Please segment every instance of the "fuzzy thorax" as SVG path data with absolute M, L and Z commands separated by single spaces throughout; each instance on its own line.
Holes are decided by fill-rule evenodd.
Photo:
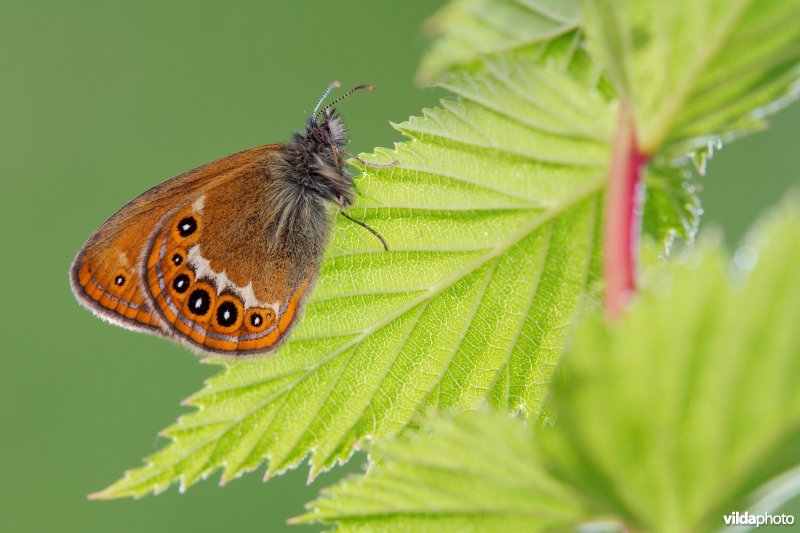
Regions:
M 287 147 L 285 155 L 286 171 L 284 176 L 307 191 L 323 200 L 338 203 L 345 207 L 355 200 L 352 177 L 348 173 L 340 151 L 347 143 L 346 129 L 342 117 L 334 112 L 329 114 L 325 113 L 320 122 L 314 117 L 309 117 L 305 131 L 294 135 L 293 140 Z

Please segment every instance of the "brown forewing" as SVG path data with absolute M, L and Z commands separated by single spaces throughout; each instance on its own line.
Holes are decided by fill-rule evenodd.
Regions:
M 77 254 L 70 271 L 71 286 L 79 301 L 101 318 L 130 329 L 168 336 L 170 331 L 153 307 L 153 301 L 144 289 L 143 270 L 139 264 L 157 229 L 175 212 L 190 204 L 209 190 L 219 190 L 229 183 L 231 189 L 237 189 L 236 185 L 238 176 L 254 176 L 269 166 L 269 160 L 282 145 L 268 145 L 239 152 L 180 175 L 156 186 L 134 199 L 113 215 L 96 231 Z M 253 265 L 252 259 L 244 264 Z

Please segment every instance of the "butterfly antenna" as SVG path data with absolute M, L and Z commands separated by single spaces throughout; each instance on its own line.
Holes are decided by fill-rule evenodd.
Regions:
M 341 87 L 340 82 L 336 81 L 332 81 L 327 87 L 318 101 L 312 113 L 313 118 L 317 116 L 317 112 L 325 98 L 326 98 L 332 89 L 336 88 Z
M 381 243 L 385 251 L 389 250 L 388 246 L 385 240 L 381 234 L 376 230 L 368 225 L 364 222 L 354 218 L 350 216 L 343 211 L 340 211 L 339 214 L 340 214 L 349 220 L 363 227 L 373 234 Z
M 361 90 L 367 90 L 371 91 L 375 89 L 374 85 L 365 84 L 354 87 L 347 92 L 325 106 L 320 112 L 325 115 L 333 106 L 352 95 L 354 93 Z M 316 112 L 314 116 L 316 117 Z

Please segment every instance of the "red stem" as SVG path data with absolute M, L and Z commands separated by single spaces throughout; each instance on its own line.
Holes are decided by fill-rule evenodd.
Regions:
M 638 150 L 633 119 L 629 106 L 624 101 L 620 108 L 619 121 L 614 141 L 606 203 L 604 231 L 604 264 L 606 285 L 605 302 L 607 314 L 613 318 L 621 316 L 629 300 L 636 290 L 636 263 L 641 225 L 642 208 L 641 203 L 643 194 L 642 171 L 649 158 Z

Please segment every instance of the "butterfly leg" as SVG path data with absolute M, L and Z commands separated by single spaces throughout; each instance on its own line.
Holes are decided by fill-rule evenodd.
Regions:
M 354 218 L 350 216 L 344 212 L 344 198 L 339 197 L 339 214 L 351 221 L 361 226 L 366 229 L 376 237 L 381 243 L 385 251 L 389 251 L 388 245 L 382 235 L 376 230 L 368 225 L 364 222 Z

